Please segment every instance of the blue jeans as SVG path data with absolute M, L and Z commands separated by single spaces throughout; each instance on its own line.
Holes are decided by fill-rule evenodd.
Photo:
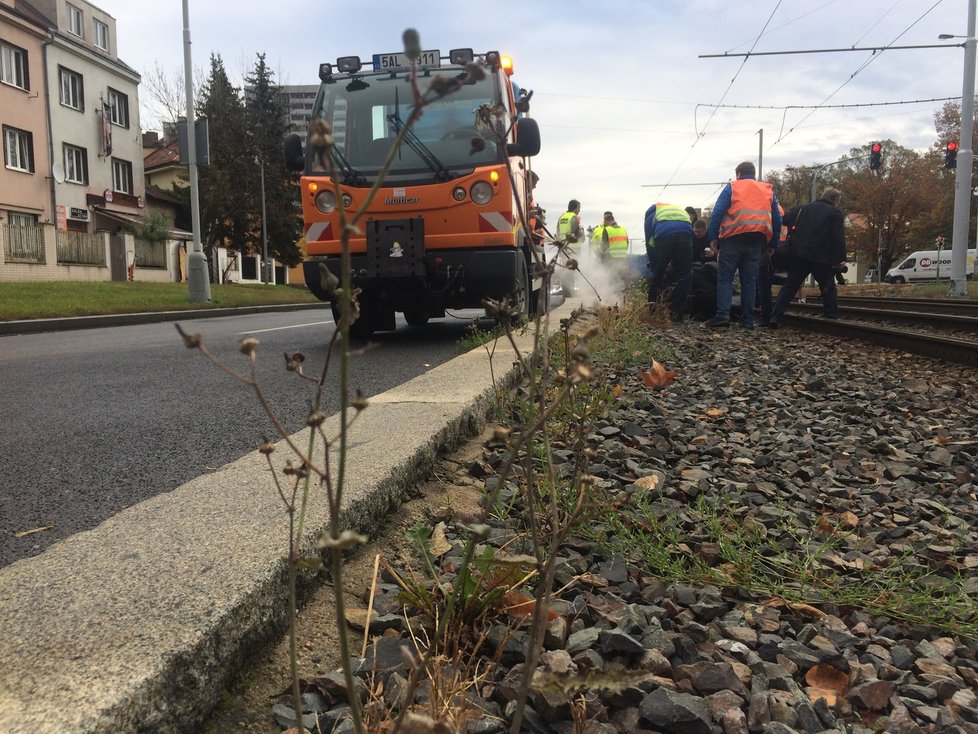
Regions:
M 718 260 L 717 303 L 716 317 L 729 320 L 730 316 L 734 273 L 739 271 L 741 286 L 741 326 L 751 327 L 754 323 L 754 309 L 759 265 L 764 243 L 752 240 L 732 239 L 720 241 Z
M 767 255 L 762 254 L 759 263 L 757 285 L 757 305 L 760 310 L 761 322 L 768 322 L 771 316 L 773 307 L 772 290 L 772 267 L 770 259 Z

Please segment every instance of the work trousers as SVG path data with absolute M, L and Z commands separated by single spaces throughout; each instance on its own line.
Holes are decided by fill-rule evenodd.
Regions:
M 650 255 L 651 275 L 648 282 L 648 301 L 650 305 L 656 302 L 665 286 L 671 284 L 673 288 L 670 300 L 670 314 L 673 321 L 681 321 L 685 312 L 689 286 L 692 261 L 692 233 L 678 233 L 655 240 Z
M 827 318 L 835 319 L 839 317 L 838 295 L 835 280 L 835 268 L 831 265 L 796 256 L 791 258 L 785 283 L 780 288 L 772 313 L 771 319 L 776 322 L 786 311 L 791 301 L 809 275 L 813 276 L 822 292 L 823 315 Z

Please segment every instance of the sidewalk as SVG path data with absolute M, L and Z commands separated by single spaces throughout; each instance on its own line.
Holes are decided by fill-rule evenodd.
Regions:
M 235 674 L 260 647 L 275 640 L 285 625 L 286 514 L 268 476 L 264 458 L 254 452 L 210 474 L 126 510 L 94 529 L 64 540 L 37 557 L 21 560 L 0 571 L 0 732 L 193 731 L 203 721 Z M 388 392 L 373 397 L 352 431 L 342 526 L 368 535 L 433 465 L 435 458 L 480 430 L 494 401 L 494 387 L 517 380 L 512 347 L 500 340 L 491 359 L 481 346 Z M 307 548 L 329 522 L 324 499 L 310 507 L 304 541 Z M 551 331 L 578 306 L 575 298 L 549 314 Z M 528 332 L 516 338 L 521 349 L 531 349 L 533 334 Z M 289 455 L 283 441 L 273 456 L 281 465 Z M 328 423 L 327 432 L 335 435 L 338 423 L 335 415 Z

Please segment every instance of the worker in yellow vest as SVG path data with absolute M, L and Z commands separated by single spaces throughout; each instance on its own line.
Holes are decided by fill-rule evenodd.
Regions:
M 605 261 L 609 259 L 622 260 L 628 255 L 628 238 L 627 231 L 616 222 L 612 212 L 606 211 L 603 216 L 603 223 L 592 230 L 591 235 L 591 249 L 593 257 L 599 261 Z
M 576 260 L 580 251 L 580 242 L 584 240 L 585 234 L 580 221 L 581 204 L 578 200 L 574 199 L 569 201 L 567 210 L 558 220 L 556 227 L 556 240 L 561 246 L 562 253 L 558 258 L 558 265 L 569 260 Z M 573 295 L 576 280 L 572 269 L 564 268 L 561 273 L 559 280 L 564 295 L 569 296 Z

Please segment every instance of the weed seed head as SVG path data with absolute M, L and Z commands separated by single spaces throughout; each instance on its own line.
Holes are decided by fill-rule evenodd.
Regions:
M 465 77 L 463 81 L 464 84 L 473 84 L 486 78 L 485 69 L 482 63 L 473 61 L 467 64 L 465 68 Z
M 287 371 L 293 372 L 299 370 L 305 359 L 304 355 L 300 352 L 296 352 L 291 355 L 287 353 L 284 354 Z
M 244 355 L 250 359 L 254 359 L 254 357 L 260 342 L 253 337 L 247 337 L 242 339 L 239 346 L 239 351 Z
M 421 51 L 421 47 L 420 36 L 417 30 L 412 28 L 408 28 L 403 32 L 402 39 L 406 56 L 411 60 L 415 61 L 420 57 Z
M 179 324 L 175 324 L 176 329 L 183 339 L 186 347 L 192 349 L 199 348 L 202 343 L 202 335 L 196 332 L 190 333 L 185 332 Z
M 319 427 L 326 419 L 326 414 L 320 410 L 314 410 L 307 417 L 306 424 L 311 427 Z
M 266 456 L 270 455 L 275 449 L 274 445 L 265 437 L 263 436 L 260 444 L 258 449 L 260 453 Z

